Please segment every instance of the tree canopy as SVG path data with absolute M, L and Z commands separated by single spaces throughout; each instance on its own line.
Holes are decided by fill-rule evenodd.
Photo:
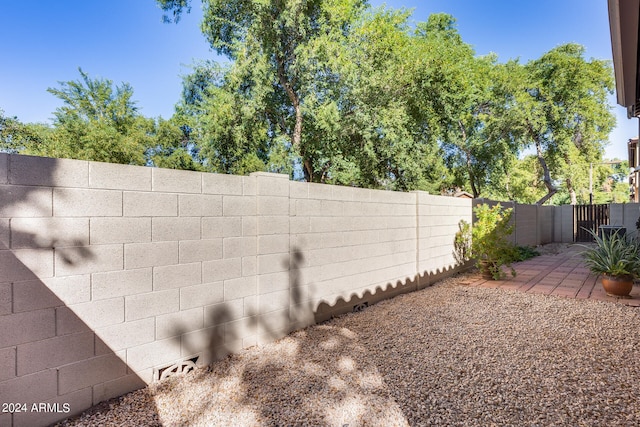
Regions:
M 94 79 L 79 68 L 80 78 L 48 90 L 64 104 L 54 112 L 53 124 L 22 124 L 17 118 L 0 115 L 0 151 L 238 174 L 262 171 L 285 173 L 307 181 L 398 190 L 423 190 L 442 195 L 464 190 L 476 196 L 529 202 L 586 202 L 589 165 L 601 163 L 606 140 L 615 122 L 606 96 L 613 90 L 613 75 L 610 62 L 584 58 L 584 47 L 571 43 L 556 47 L 538 58 L 521 64 L 518 60 L 499 61 L 495 55 L 478 56 L 457 30 L 455 17 L 443 13 L 431 15 L 426 22 L 412 23 L 410 10 L 370 7 L 366 0 L 201 0 L 204 12 L 201 28 L 213 50 L 229 59 L 223 64 L 205 58 L 193 64 L 191 73 L 183 77 L 183 92 L 170 119 L 143 117 L 137 107 L 130 84 L 115 85 L 108 79 Z M 192 6 L 191 0 L 155 0 L 165 12 L 164 20 L 176 23 Z M 596 190 L 610 193 L 622 191 L 609 166 L 596 166 Z

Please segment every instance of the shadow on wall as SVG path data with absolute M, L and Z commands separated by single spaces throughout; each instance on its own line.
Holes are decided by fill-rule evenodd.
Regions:
M 185 325 L 176 325 L 172 334 L 178 345 L 182 345 L 186 349 L 186 353 L 193 355 L 192 360 L 194 364 L 206 365 L 223 358 L 228 355 L 257 344 L 270 342 L 285 335 L 290 332 L 290 324 L 302 324 L 307 325 L 313 323 L 312 301 L 303 301 L 301 290 L 301 282 L 300 269 L 304 262 L 304 256 L 301 250 L 295 249 L 291 251 L 290 260 L 283 260 L 283 267 L 289 268 L 289 286 L 288 309 L 269 312 L 261 309 L 259 300 L 246 302 L 242 305 L 226 302 L 213 305 L 205 308 L 205 325 L 209 326 L 202 331 L 193 331 Z
M 181 388 L 189 388 L 192 395 L 212 397 L 200 400 L 197 406 L 192 400 L 187 408 L 172 414 L 171 425 L 204 424 L 214 422 L 226 425 L 237 423 L 239 415 L 246 424 L 311 425 L 323 426 L 340 425 L 396 425 L 406 417 L 386 388 L 386 380 L 379 372 L 380 354 L 370 354 L 370 350 L 353 331 L 328 323 L 298 330 L 280 339 L 277 346 L 263 346 L 260 352 L 245 353 L 241 356 L 232 356 L 211 365 L 208 369 L 198 370 L 183 378 Z M 282 337 L 281 329 L 272 325 L 321 322 L 339 314 L 360 311 L 375 302 L 426 287 L 438 280 L 456 273 L 460 268 L 425 273 L 405 282 L 389 283 L 361 296 L 354 294 L 347 300 L 340 299 L 333 305 L 322 303 L 314 310 L 313 303 L 303 298 L 301 270 L 306 258 L 301 250 L 293 248 L 289 267 L 290 310 L 274 323 L 273 317 L 264 317 L 257 311 L 247 312 L 248 320 L 238 319 L 239 314 L 227 303 L 218 304 L 210 313 L 209 320 L 215 325 L 208 331 L 207 356 L 213 360 L 222 358 L 247 346 L 256 334 L 263 334 L 268 338 L 274 339 Z M 175 383 L 171 380 L 158 384 L 154 392 L 159 400 L 171 399 Z M 190 333 L 185 328 L 174 331 L 179 340 Z
M 352 312 L 359 312 L 371 305 L 390 298 L 406 293 L 420 290 L 432 285 L 438 281 L 464 271 L 469 268 L 468 264 L 435 271 L 431 272 L 425 271 L 412 279 L 406 278 L 405 281 L 398 280 L 394 283 L 388 283 L 383 287 L 379 286 L 372 292 L 368 290 L 361 296 L 354 293 L 348 299 L 340 298 L 333 304 L 329 304 L 325 302 L 320 303 L 314 313 L 315 319 L 315 323 L 319 323 L 340 315 Z
M 37 171 L 12 169 L 9 156 L 0 153 L 0 404 L 20 404 L 4 408 L 0 415 L 0 426 L 44 426 L 79 413 L 100 401 L 112 398 L 133 387 L 142 387 L 146 384 L 94 333 L 92 327 L 85 320 L 97 319 L 91 300 L 90 274 L 73 274 L 81 263 L 91 263 L 95 256 L 89 244 L 89 218 L 53 218 L 54 197 L 62 197 L 49 187 L 37 186 L 35 182 L 55 186 L 57 178 L 55 172 L 58 159 L 48 159 L 45 167 Z M 72 305 L 85 321 L 67 306 Z M 11 185 L 15 182 L 27 185 Z M 30 184 L 30 175 L 34 182 Z

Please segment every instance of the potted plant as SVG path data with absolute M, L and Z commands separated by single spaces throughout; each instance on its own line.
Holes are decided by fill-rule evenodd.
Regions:
M 625 236 L 617 232 L 600 236 L 592 230 L 588 230 L 593 237 L 595 244 L 591 246 L 581 245 L 587 249 L 582 254 L 586 264 L 592 272 L 601 275 L 601 282 L 607 294 L 615 296 L 628 296 L 632 289 L 634 279 L 640 276 L 640 247 L 635 240 L 627 240 Z
M 509 268 L 512 276 L 516 275 L 515 269 L 511 268 L 511 263 L 518 258 L 517 247 L 508 240 L 513 231 L 513 227 L 511 223 L 512 209 L 505 209 L 499 204 L 491 207 L 487 204 L 482 204 L 474 207 L 475 220 L 470 233 L 471 241 L 468 251 L 468 256 L 475 259 L 477 266 L 485 277 L 498 280 L 506 276 L 504 267 Z M 461 241 L 465 233 L 468 237 L 468 230 L 463 224 L 460 228 Z

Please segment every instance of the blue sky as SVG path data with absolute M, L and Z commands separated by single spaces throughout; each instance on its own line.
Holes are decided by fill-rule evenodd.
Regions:
M 61 102 L 45 90 L 49 87 L 58 87 L 58 82 L 79 79 L 78 66 L 91 76 L 112 79 L 114 83 L 129 82 L 134 90 L 134 97 L 142 114 L 151 117 L 170 117 L 181 92 L 181 76 L 188 73 L 194 60 L 214 57 L 199 28 L 201 14 L 199 0 L 193 0 L 192 14 L 184 16 L 178 25 L 161 23 L 162 12 L 153 0 L 65 0 L 59 1 L 37 0 L 0 0 L 0 40 L 4 41 L 0 65 L 0 107 L 7 116 L 17 116 L 22 122 L 47 122 Z M 392 1 L 370 0 L 371 5 L 413 9 L 412 22 L 425 21 L 432 12 L 446 12 L 454 15 L 464 41 L 474 46 L 478 54 L 496 53 L 501 61 L 516 58 L 526 62 L 563 43 L 574 42 L 585 45 L 587 58 L 611 59 L 611 51 L 606 0 L 398 0 Z M 615 106 L 618 125 L 611 135 L 606 157 L 626 158 L 626 141 L 639 133 L 637 120 L 628 120 L 623 107 Z M 615 105 L 615 99 L 612 95 L 610 104 Z

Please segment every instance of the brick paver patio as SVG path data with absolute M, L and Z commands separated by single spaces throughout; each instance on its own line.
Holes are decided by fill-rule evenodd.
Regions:
M 599 280 L 598 276 L 590 272 L 583 262 L 579 253 L 585 249 L 577 245 L 570 245 L 560 253 L 551 255 L 543 255 L 521 262 L 512 264 L 518 275 L 512 278 L 510 274 L 504 279 L 496 281 L 483 278 L 480 274 L 474 275 L 468 286 L 508 289 L 531 293 L 535 293 L 580 299 L 591 299 L 614 302 L 636 307 L 640 307 L 640 286 L 634 285 L 630 297 L 614 297 L 606 294 Z

